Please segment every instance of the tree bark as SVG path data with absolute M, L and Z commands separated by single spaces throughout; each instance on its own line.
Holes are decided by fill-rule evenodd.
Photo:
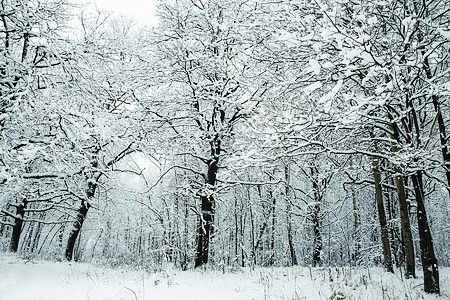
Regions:
M 211 225 L 213 221 L 213 207 L 214 199 L 212 199 L 212 196 L 202 196 L 200 198 L 202 202 L 202 214 L 199 222 L 198 231 L 198 236 L 197 251 L 195 261 L 195 266 L 196 268 L 207 263 L 208 263 L 209 247 L 210 238 L 211 230 Z
M 351 187 L 352 191 L 352 201 L 353 207 L 354 227 L 354 233 L 353 237 L 355 241 L 355 247 L 353 255 L 353 260 L 355 265 L 358 265 L 360 257 L 361 243 L 360 231 L 359 227 L 360 221 L 359 222 L 358 206 L 355 191 L 353 186 Z
M 19 244 L 22 227 L 26 204 L 26 200 L 23 200 L 16 208 L 16 217 L 14 217 L 14 224 L 11 238 L 10 243 L 10 247 L 9 247 L 11 252 L 17 252 Z
M 385 211 L 384 206 L 382 189 L 381 182 L 381 176 L 379 168 L 379 158 L 372 156 L 372 162 L 373 170 L 375 185 L 375 197 L 377 206 L 380 225 L 381 231 L 381 237 L 383 252 L 384 262 L 384 266 L 388 272 L 394 273 L 392 262 L 390 246 L 387 224 Z M 377 151 L 375 142 L 375 152 Z
M 213 206 L 214 200 L 212 196 L 201 196 L 202 206 L 202 213 L 201 218 L 199 222 L 198 233 L 198 240 L 196 257 L 195 264 L 195 268 L 205 264 L 208 262 L 209 250 L 210 242 L 211 226 L 213 222 Z
M 438 98 L 435 94 L 432 97 L 434 107 L 436 111 L 439 130 L 440 132 L 440 138 L 441 148 L 446 176 L 447 179 L 448 191 L 450 195 L 450 152 L 448 148 L 448 144 L 447 143 L 448 139 L 446 134 L 445 125 L 442 115 L 441 110 L 439 103 Z
M 269 265 L 273 266 L 275 263 L 275 238 L 276 218 L 275 210 L 276 206 L 276 199 L 273 195 L 273 194 L 271 190 L 269 194 L 272 200 L 271 215 L 271 222 L 272 220 L 270 235 L 270 250 L 271 250 L 270 254 Z
M 403 178 L 401 174 L 401 170 L 396 166 L 394 166 L 394 172 L 398 175 L 395 175 L 395 181 L 397 189 L 397 193 L 399 204 L 401 226 L 402 228 L 402 237 L 405 250 L 406 270 L 406 277 L 411 277 L 409 276 L 415 277 L 415 261 L 414 250 L 411 231 L 409 215 L 407 204 Z
M 440 106 L 439 99 L 437 95 L 431 95 L 432 99 L 433 105 L 437 115 L 436 117 L 437 119 L 440 136 L 441 151 L 442 153 L 444 166 L 447 182 L 447 188 L 450 195 L 450 153 L 448 145 L 448 138 L 446 133 L 446 129 L 445 125 Z M 430 67 L 428 57 L 425 57 L 423 65 L 428 80 L 433 78 Z
M 256 265 L 256 252 L 255 233 L 255 227 L 254 223 L 252 206 L 250 203 L 249 207 L 251 227 L 251 258 L 250 263 L 254 265 Z M 249 203 L 250 201 L 250 194 L 248 189 L 247 188 L 248 198 Z
M 321 264 L 321 253 L 323 244 L 322 243 L 322 238 L 320 232 L 320 222 L 319 218 L 320 206 L 319 204 L 315 204 L 312 219 L 313 225 L 314 241 L 314 245 L 312 263 L 314 267 L 316 266 L 320 266 Z
M 196 250 L 195 268 L 203 265 L 207 263 L 210 249 L 210 241 L 214 216 L 214 211 L 215 201 L 213 196 L 208 192 L 204 195 L 200 196 L 201 202 L 201 214 L 198 229 L 197 252 Z M 211 158 L 208 163 L 208 167 L 206 179 L 206 185 L 211 188 L 215 185 L 221 148 L 220 141 L 217 133 L 214 138 L 210 143 L 211 153 Z
M 87 185 L 86 194 L 86 198 L 81 202 L 80 206 L 77 211 L 77 215 L 76 219 L 73 224 L 73 228 L 69 236 L 66 248 L 65 255 L 66 259 L 70 261 L 72 260 L 75 243 L 79 234 L 85 219 L 88 211 L 90 207 L 90 201 L 94 198 L 98 184 L 98 181 L 103 174 L 102 172 L 94 171 L 99 167 L 98 154 L 101 149 L 98 145 L 92 153 L 92 158 L 91 165 L 94 173 L 89 176 L 86 174 Z M 129 154 L 133 153 L 136 149 L 132 149 L 134 142 L 131 142 L 127 147 L 111 160 L 107 164 L 106 162 L 106 167 L 111 167 L 116 163 Z
M 440 293 L 438 264 L 434 251 L 432 238 L 428 222 L 424 204 L 424 198 L 422 177 L 422 173 L 418 170 L 415 174 L 411 175 L 417 202 L 417 215 L 418 223 L 421 254 L 421 258 L 424 276 L 424 291 L 430 293 Z
M 189 204 L 186 198 L 183 197 L 184 203 L 184 229 L 183 244 L 182 265 L 182 269 L 183 271 L 187 270 L 188 266 L 188 249 L 190 248 L 190 244 L 188 240 L 189 232 L 189 226 L 188 222 L 189 212 Z
M 313 243 L 313 249 L 312 264 L 315 268 L 315 266 L 320 266 L 322 262 L 321 257 L 321 253 L 323 245 L 322 240 L 320 229 L 321 229 L 320 218 L 320 207 L 322 198 L 321 193 L 319 185 L 318 171 L 317 167 L 313 166 L 315 167 L 311 167 L 311 178 L 314 196 L 315 203 L 312 210 L 311 214 L 313 226 L 313 232 L 314 236 Z
M 84 221 L 86 217 L 87 213 L 89 209 L 89 204 L 86 203 L 84 200 L 77 211 L 77 216 L 75 221 L 73 225 L 73 228 L 69 236 L 66 248 L 65 254 L 66 260 L 71 261 L 73 257 L 73 253 L 76 240 L 82 227 Z
M 399 202 L 400 218 L 402 230 L 402 236 L 405 250 L 406 270 L 406 277 L 415 277 L 415 262 L 414 249 L 411 231 L 410 222 L 403 177 L 402 172 L 398 165 L 394 165 L 394 177 L 397 190 L 398 202 Z M 394 125 L 390 125 L 389 128 L 393 133 L 391 136 L 392 141 L 391 145 L 391 149 L 394 154 L 398 152 L 397 141 L 398 143 L 398 133 Z
M 287 223 L 288 239 L 289 249 L 291 261 L 291 265 L 298 265 L 297 260 L 295 252 L 295 248 L 294 248 L 292 231 L 291 224 L 291 212 L 290 205 L 289 203 L 287 212 L 288 216 L 288 221 L 287 219 L 288 225 Z
M 88 211 L 90 207 L 90 205 L 88 201 L 94 197 L 97 186 L 96 180 L 95 182 L 88 181 L 88 187 L 86 192 L 87 200 L 82 201 L 80 206 L 77 211 L 76 219 L 73 224 L 73 228 L 69 235 L 69 236 L 65 252 L 65 256 L 68 261 L 72 261 L 75 244 L 76 241 L 85 219 Z
M 361 238 L 359 230 L 360 223 L 358 209 L 358 205 L 354 185 L 352 185 L 351 188 L 352 199 L 353 213 L 353 217 L 354 223 L 353 221 L 354 229 L 353 237 L 354 241 L 354 251 L 351 255 L 354 265 L 357 265 L 359 261 L 360 257 L 361 243 Z M 350 166 L 353 166 L 353 161 L 351 158 L 349 161 Z
M 434 251 L 433 243 L 425 209 L 424 200 L 424 196 L 422 174 L 423 170 L 416 170 L 411 176 L 417 203 L 417 214 L 419 234 L 421 254 L 421 258 L 424 277 L 424 291 L 430 293 L 439 293 L 440 288 L 439 285 L 439 274 L 437 260 Z M 407 101 L 407 105 L 409 108 L 409 139 L 419 150 L 421 146 L 420 129 L 417 115 L 412 103 L 412 101 Z M 413 160 L 417 162 L 418 158 Z
M 296 265 L 298 264 L 295 252 L 294 243 L 293 245 L 292 225 L 291 223 L 292 211 L 290 195 L 290 171 L 289 162 L 285 163 L 285 177 L 286 185 L 285 187 L 286 205 L 287 230 L 288 240 L 289 250 L 291 262 L 291 265 Z

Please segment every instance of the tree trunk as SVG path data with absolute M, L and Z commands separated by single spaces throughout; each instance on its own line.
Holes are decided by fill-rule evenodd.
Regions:
M 321 253 L 323 245 L 322 240 L 320 228 L 321 227 L 320 216 L 320 207 L 322 198 L 320 189 L 319 182 L 318 170 L 315 166 L 311 168 L 311 179 L 315 203 L 312 209 L 311 213 L 313 228 L 313 232 L 314 236 L 313 239 L 313 249 L 312 264 L 315 268 L 315 266 L 320 266 L 322 262 L 321 257 Z
M 358 265 L 358 262 L 360 258 L 361 242 L 360 232 L 359 228 L 360 220 L 359 222 L 358 206 L 354 187 L 353 186 L 351 187 L 352 191 L 352 201 L 353 207 L 354 227 L 354 233 L 353 237 L 355 241 L 355 247 L 353 255 L 353 260 L 355 265 Z
M 14 219 L 14 224 L 11 238 L 10 243 L 10 247 L 9 247 L 11 252 L 17 252 L 22 228 L 26 204 L 26 200 L 23 200 L 16 208 L 16 216 Z
M 213 222 L 214 206 L 214 200 L 212 196 L 201 196 L 202 206 L 202 213 L 201 218 L 199 222 L 198 233 L 198 240 L 196 256 L 195 265 L 196 268 L 207 263 L 208 261 L 210 242 L 211 227 Z
M 399 254 L 399 250 L 401 249 L 401 240 L 400 236 L 398 232 L 398 228 L 394 228 L 394 226 L 389 226 L 388 229 L 391 240 L 391 245 L 392 253 L 394 253 L 394 258 L 397 269 L 402 265 L 402 258 Z M 393 216 L 395 213 L 395 192 L 391 190 L 387 190 L 389 191 L 385 192 L 387 205 L 387 221 L 388 223 L 393 220 Z M 392 177 L 387 178 L 389 185 L 394 186 L 394 181 Z
M 402 172 L 398 165 L 394 165 L 394 175 L 399 205 L 401 226 L 402 228 L 402 235 L 405 252 L 406 268 L 406 277 L 415 277 L 415 262 L 414 249 L 411 231 L 409 214 L 408 209 L 405 190 L 403 177 Z M 389 128 L 393 133 L 391 136 L 392 141 L 391 145 L 391 149 L 393 153 L 398 153 L 397 141 L 398 143 L 398 133 L 394 125 L 390 125 Z
M 272 200 L 271 215 L 271 222 L 272 220 L 270 235 L 270 251 L 271 249 L 270 256 L 269 265 L 273 266 L 275 263 L 275 237 L 276 217 L 275 211 L 276 205 L 276 199 L 273 195 L 271 190 L 270 192 L 270 196 Z
M 292 231 L 291 224 L 291 215 L 290 204 L 288 205 L 287 214 L 288 214 L 287 221 L 287 227 L 288 239 L 289 249 L 291 261 L 291 265 L 298 265 L 297 260 L 295 252 L 295 248 L 294 248 Z
M 37 251 L 42 232 L 43 223 L 38 223 L 37 225 L 36 232 L 34 237 L 33 242 L 31 246 L 31 252 L 33 252 L 33 253 Z M 44 212 L 43 212 L 38 215 L 40 215 L 39 219 L 43 221 L 45 220 L 46 213 Z
M 235 201 L 234 203 L 235 213 L 234 211 L 235 223 L 234 242 L 234 254 L 236 261 L 237 265 L 238 263 L 238 248 L 239 242 L 238 238 L 239 234 L 239 225 L 238 210 L 239 212 L 238 205 L 236 195 L 234 197 Z
M 402 237 L 405 250 L 406 270 L 406 277 L 411 277 L 409 276 L 415 277 L 415 263 L 414 248 L 412 238 L 410 223 L 409 214 L 407 204 L 403 178 L 401 174 L 401 170 L 396 166 L 394 166 L 394 172 L 398 175 L 395 175 L 395 181 L 397 189 L 397 193 L 399 204 L 401 226 L 402 228 Z
M 252 204 L 250 203 L 249 208 L 251 225 L 251 258 L 250 263 L 254 265 L 256 265 L 256 252 L 255 233 L 255 228 L 253 216 Z M 247 188 L 248 194 L 248 201 L 250 202 L 250 194 L 248 189 Z
M 313 252 L 312 263 L 314 267 L 322 265 L 321 264 L 321 260 L 322 242 L 322 238 L 320 232 L 320 219 L 319 221 L 320 206 L 319 204 L 315 204 L 312 219 L 313 224 L 314 242 L 314 247 Z
M 353 237 L 354 241 L 354 251 L 351 255 L 354 265 L 358 265 L 358 264 L 360 257 L 361 243 L 361 239 L 359 227 L 360 223 L 358 209 L 358 205 L 354 185 L 352 185 L 351 188 L 352 201 L 353 211 L 353 217 L 354 223 L 353 221 L 354 229 Z M 351 158 L 349 161 L 350 166 L 353 166 L 353 161 Z
M 240 249 L 241 255 L 240 253 L 241 261 L 241 266 L 244 267 L 245 267 L 246 258 L 244 248 L 244 238 L 245 228 L 246 216 L 246 212 L 240 214 L 240 229 L 239 233 Z M 242 207 L 241 205 L 242 211 L 244 208 L 244 204 L 241 202 Z
M 440 288 L 439 285 L 439 274 L 437 260 L 434 251 L 433 243 L 425 209 L 424 200 L 424 196 L 422 174 L 422 170 L 419 170 L 411 175 L 417 204 L 417 214 L 420 244 L 421 256 L 424 278 L 424 291 L 430 293 L 439 293 Z M 410 109 L 409 112 L 409 130 L 411 138 L 417 148 L 421 148 L 420 129 L 417 115 L 411 101 L 408 101 L 407 104 Z
M 417 206 L 417 214 L 419 233 L 421 253 L 421 258 L 424 276 L 424 291 L 430 293 L 440 293 L 438 263 L 434 251 L 433 243 L 425 209 L 424 202 L 424 198 L 422 178 L 422 173 L 418 170 L 415 174 L 411 175 L 416 196 Z
M 447 180 L 447 188 L 450 195 L 450 153 L 448 145 L 448 139 L 446 133 L 446 129 L 445 125 L 440 106 L 439 99 L 437 95 L 432 95 L 432 99 L 433 105 L 437 115 L 438 126 L 440 135 L 441 152 L 442 152 L 444 167 Z M 424 60 L 424 68 L 428 80 L 433 78 L 430 67 L 428 57 L 427 55 Z
M 375 186 L 375 197 L 378 210 L 378 213 L 381 231 L 381 238 L 383 250 L 384 266 L 389 272 L 394 273 L 392 263 L 390 245 L 387 224 L 385 211 L 384 206 L 382 190 L 381 181 L 381 176 L 379 168 L 379 158 L 372 156 L 372 163 L 374 176 Z M 375 152 L 377 152 L 376 145 L 375 141 Z
M 288 162 L 286 163 L 285 164 L 285 178 L 286 184 L 285 188 L 286 204 L 287 231 L 288 239 L 289 250 L 291 261 L 291 265 L 298 265 L 294 247 L 293 240 L 292 229 L 291 218 L 292 212 L 290 194 L 290 171 L 289 162 Z
M 198 229 L 197 252 L 196 250 L 195 268 L 196 268 L 207 263 L 210 249 L 210 239 L 214 217 L 214 210 L 215 202 L 214 198 L 208 191 L 206 194 L 201 196 L 201 214 Z M 211 158 L 208 164 L 208 167 L 206 179 L 206 185 L 211 188 L 215 185 L 218 168 L 218 165 L 221 148 L 220 147 L 220 140 L 217 133 L 215 137 L 210 143 L 211 153 Z
M 432 97 L 434 107 L 436 111 L 437 115 L 438 125 L 440 133 L 440 138 L 441 148 L 446 176 L 447 179 L 448 191 L 450 195 L 450 152 L 448 148 L 447 140 L 448 140 L 446 133 L 445 126 L 440 106 L 438 101 L 438 97 L 434 94 Z
M 435 293 L 439 294 L 439 274 L 437 260 L 434 251 L 433 243 L 425 209 L 424 200 L 424 196 L 422 175 L 423 171 L 421 170 L 416 170 L 411 176 L 417 203 L 417 214 L 419 234 L 422 264 L 424 277 L 424 291 L 430 293 Z M 418 116 L 411 100 L 407 97 L 407 107 L 409 107 L 408 113 L 409 117 L 409 123 L 407 128 L 409 131 L 409 144 L 413 144 L 417 149 L 421 149 L 421 134 Z M 444 163 L 446 158 L 447 152 L 443 144 Z M 437 101 L 437 97 L 434 97 L 433 102 Z M 438 109 L 438 119 L 441 115 Z M 413 161 L 418 162 L 417 158 Z M 442 141 L 442 134 L 441 136 L 441 143 Z
M 83 200 L 80 206 L 77 211 L 77 214 L 76 219 L 73 224 L 73 228 L 69 235 L 65 253 L 65 256 L 68 261 L 71 261 L 73 257 L 73 253 L 76 240 L 82 227 L 83 223 L 85 219 L 90 206 L 87 202 Z
M 77 211 L 76 219 L 73 224 L 73 228 L 69 235 L 65 253 L 65 256 L 67 260 L 71 261 L 73 257 L 73 253 L 76 241 L 85 219 L 88 211 L 90 207 L 90 205 L 87 200 L 83 200 L 80 206 Z M 97 182 L 88 181 L 88 188 L 86 192 L 87 199 L 89 200 L 94 197 L 97 186 Z
M 186 198 L 183 197 L 184 203 L 184 233 L 183 242 L 184 240 L 183 247 L 182 269 L 183 271 L 187 270 L 188 264 L 188 251 L 190 247 L 188 240 L 189 232 L 189 226 L 188 222 L 189 212 L 189 204 Z

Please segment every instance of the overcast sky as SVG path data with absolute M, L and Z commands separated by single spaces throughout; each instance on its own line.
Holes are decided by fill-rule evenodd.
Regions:
M 131 17 L 137 21 L 145 24 L 152 25 L 156 25 L 156 19 L 154 15 L 155 8 L 152 0 L 85 0 L 79 1 L 81 2 L 96 3 L 97 7 L 102 8 L 120 13 L 121 12 Z

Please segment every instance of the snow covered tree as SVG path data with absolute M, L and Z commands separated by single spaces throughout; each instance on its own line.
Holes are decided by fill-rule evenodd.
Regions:
M 198 217 L 197 246 L 195 263 L 196 267 L 206 264 L 209 258 L 215 211 L 215 203 L 218 171 L 224 155 L 232 143 L 232 137 L 237 122 L 247 114 L 257 101 L 253 98 L 259 88 L 247 86 L 245 58 L 243 54 L 245 40 L 240 31 L 244 18 L 242 14 L 247 5 L 234 1 L 220 2 L 214 1 L 204 2 L 180 1 L 173 3 L 168 1 L 159 4 L 160 27 L 156 32 L 154 54 L 157 61 L 155 78 L 165 96 L 155 93 L 152 99 L 164 97 L 162 110 L 158 111 L 159 118 L 166 119 L 175 132 L 178 143 L 188 147 L 176 150 L 192 157 L 202 164 L 200 172 L 196 167 L 187 165 L 177 167 L 189 170 L 203 178 L 203 184 L 195 183 L 193 196 L 199 199 Z
M 1 4 L 1 20 L 2 46 L 0 52 L 0 71 L 2 78 L 0 85 L 0 123 L 2 135 L 2 181 L 5 197 L 16 194 L 15 199 L 5 199 L 8 207 L 2 210 L 3 214 L 7 216 L 14 221 L 6 224 L 13 226 L 10 249 L 17 252 L 25 212 L 32 210 L 27 207 L 28 202 L 26 192 L 17 191 L 18 187 L 25 186 L 21 181 L 22 174 L 34 172 L 38 166 L 44 168 L 49 165 L 46 156 L 46 152 L 54 135 L 53 124 L 46 126 L 47 121 L 36 107 L 42 104 L 40 101 L 47 92 L 47 88 L 59 82 L 67 80 L 69 76 L 64 70 L 68 66 L 71 59 L 70 55 L 67 51 L 65 42 L 58 39 L 67 21 L 69 6 L 63 1 L 54 2 L 40 1 L 13 1 L 3 0 Z M 7 193 L 15 188 L 17 192 Z
M 380 4 L 362 2 L 357 5 L 344 4 L 335 6 L 331 9 L 322 6 L 325 18 L 331 26 L 323 30 L 322 35 L 334 48 L 337 56 L 343 57 L 342 63 L 336 66 L 337 74 L 341 74 L 345 84 L 354 85 L 354 93 L 350 98 L 350 112 L 347 116 L 355 126 L 360 119 L 361 125 L 370 124 L 381 132 L 371 140 L 384 141 L 386 147 L 378 148 L 382 157 L 394 165 L 392 175 L 395 179 L 399 203 L 407 269 L 407 275 L 415 276 L 415 262 L 408 208 L 405 178 L 411 178 L 414 191 L 414 199 L 417 204 L 417 216 L 425 282 L 425 292 L 439 293 L 437 262 L 434 253 L 431 235 L 425 211 L 422 177 L 424 173 L 434 179 L 430 171 L 438 169 L 443 164 L 435 164 L 435 148 L 429 147 L 433 138 L 434 118 L 439 119 L 439 112 L 432 117 L 432 104 L 436 97 L 430 84 L 430 73 L 426 71 L 429 57 L 433 57 L 433 69 L 437 71 L 446 68 L 447 60 L 441 53 L 445 52 L 446 32 L 442 25 L 448 23 L 442 20 L 443 13 L 447 8 L 447 4 L 439 1 L 431 5 L 425 2 L 411 1 L 400 3 L 394 1 Z M 358 152 L 363 153 L 362 149 L 354 149 Z M 433 26 L 427 20 L 433 20 Z

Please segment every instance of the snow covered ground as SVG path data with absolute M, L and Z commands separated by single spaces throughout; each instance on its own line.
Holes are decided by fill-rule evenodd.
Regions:
M 331 300 L 348 299 L 450 299 L 450 268 L 440 268 L 442 296 L 430 295 L 423 292 L 422 278 L 410 280 L 403 280 L 400 272 L 394 275 L 383 272 L 381 268 L 320 268 L 312 269 L 304 267 L 282 268 L 264 268 L 229 270 L 225 272 L 210 270 L 181 271 L 168 267 L 164 272 L 152 273 L 122 269 L 113 269 L 80 263 L 34 261 L 24 260 L 12 255 L 0 253 L 0 300 L 18 300 L 113 299 L 135 300 L 154 299 L 233 299 L 327 299 Z

